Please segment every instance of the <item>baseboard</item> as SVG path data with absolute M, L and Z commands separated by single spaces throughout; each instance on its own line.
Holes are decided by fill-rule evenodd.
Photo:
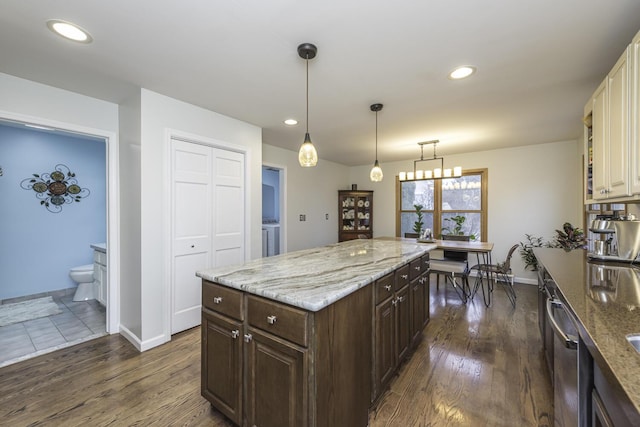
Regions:
M 129 341 L 134 347 L 140 351 L 142 347 L 142 343 L 136 335 L 127 328 L 124 326 L 120 325 L 119 330 L 121 335 Z
M 163 344 L 171 340 L 164 335 L 160 335 L 148 340 L 141 341 L 137 336 L 124 326 L 120 325 L 120 334 L 122 335 L 129 341 L 141 352 L 145 351 Z

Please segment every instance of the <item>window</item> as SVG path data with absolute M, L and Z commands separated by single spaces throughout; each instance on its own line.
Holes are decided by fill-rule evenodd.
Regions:
M 429 228 L 433 231 L 433 235 L 438 238 L 443 234 L 457 234 L 472 235 L 475 240 L 487 241 L 487 197 L 488 173 L 487 169 L 465 171 L 462 177 L 436 180 L 397 181 L 397 194 L 399 194 L 397 206 L 396 235 L 403 236 L 407 233 L 415 233 L 414 224 L 417 219 L 414 205 L 419 204 L 423 206 L 423 228 Z M 455 220 L 456 217 L 465 217 L 464 221 L 459 227 Z

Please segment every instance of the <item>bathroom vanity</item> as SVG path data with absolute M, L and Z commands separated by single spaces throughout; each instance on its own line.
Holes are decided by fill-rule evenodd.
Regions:
M 95 297 L 97 301 L 106 307 L 108 286 L 107 279 L 107 264 L 106 243 L 102 243 L 98 244 L 92 244 L 90 245 L 94 252 L 93 254 L 94 264 L 94 275 Z
M 413 240 L 357 240 L 250 261 L 245 264 L 197 272 L 203 280 L 202 297 L 202 365 L 201 394 L 237 425 L 284 426 L 367 426 L 370 408 L 382 394 L 400 365 L 417 343 L 428 320 L 428 253 L 435 245 L 419 245 Z

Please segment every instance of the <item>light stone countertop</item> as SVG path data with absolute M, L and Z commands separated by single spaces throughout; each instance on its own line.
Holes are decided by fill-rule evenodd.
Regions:
M 253 260 L 246 263 L 195 272 L 198 277 L 233 288 L 312 311 L 318 311 L 378 279 L 386 274 L 434 249 L 435 245 L 418 243 L 414 240 L 360 239 Z
M 534 253 L 554 281 L 565 300 L 580 323 L 579 332 L 596 361 L 600 364 L 604 363 L 613 374 L 635 408 L 636 412 L 640 412 L 640 353 L 636 352 L 626 339 L 626 335 L 640 333 L 640 305 L 634 289 L 637 285 L 635 276 L 640 274 L 638 267 L 632 267 L 628 264 L 593 262 L 587 262 L 586 251 L 578 250 L 567 252 L 561 249 L 535 248 Z M 603 277 L 613 278 L 613 289 L 604 286 Z
M 91 244 L 90 247 L 95 250 L 105 253 L 106 253 L 106 243 L 94 243 L 96 244 Z

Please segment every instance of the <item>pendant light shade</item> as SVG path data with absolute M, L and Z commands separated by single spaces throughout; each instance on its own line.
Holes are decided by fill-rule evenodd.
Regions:
M 374 165 L 370 172 L 370 180 L 373 182 L 381 182 L 383 179 L 383 173 L 378 161 L 377 154 L 378 118 L 378 112 L 383 108 L 383 104 L 371 104 L 370 109 L 376 113 L 376 119 L 375 142 L 375 160 Z
M 309 60 L 314 58 L 317 53 L 317 47 L 310 43 L 303 43 L 298 46 L 297 50 L 300 57 L 306 60 L 306 131 L 304 141 L 299 150 L 299 162 L 301 167 L 312 167 L 316 166 L 318 159 L 317 152 L 311 140 L 309 132 L 309 71 Z

